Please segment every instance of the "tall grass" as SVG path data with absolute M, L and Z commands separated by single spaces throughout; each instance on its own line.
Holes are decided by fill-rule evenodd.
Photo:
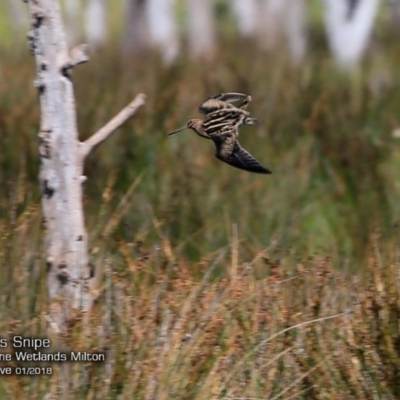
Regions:
M 259 398 L 349 399 L 398 398 L 400 365 L 398 228 L 394 225 L 399 216 L 399 160 L 397 139 L 391 135 L 399 124 L 397 115 L 400 103 L 397 49 L 394 40 L 350 78 L 336 72 L 324 49 L 319 46 L 302 67 L 293 69 L 283 53 L 270 57 L 257 51 L 251 43 L 226 42 L 215 61 L 193 63 L 184 58 L 169 69 L 162 68 L 156 54 L 139 60 L 123 58 L 111 47 L 92 55 L 92 61 L 74 71 L 79 130 L 83 140 L 100 127 L 140 90 L 148 94 L 147 106 L 87 160 L 84 205 L 90 241 L 90 260 L 97 270 L 96 303 L 90 315 L 78 316 L 65 340 L 71 350 L 107 351 L 105 364 L 74 363 L 74 395 L 78 398 L 160 399 Z M 38 130 L 37 94 L 32 86 L 34 62 L 26 55 L 2 58 L 0 110 L 0 183 L 3 190 L 0 205 L 0 268 L 1 284 L 0 331 L 5 335 L 47 336 L 45 274 L 43 257 L 36 135 Z M 273 172 L 268 178 L 236 170 L 214 159 L 212 145 L 187 131 L 168 139 L 166 134 L 196 115 L 197 106 L 206 96 L 225 91 L 239 91 L 252 94 L 251 114 L 263 121 L 257 126 L 242 128 L 240 143 Z M 0 378 L 0 397 L 17 398 L 58 397 L 58 365 L 53 363 L 54 375 L 37 378 Z

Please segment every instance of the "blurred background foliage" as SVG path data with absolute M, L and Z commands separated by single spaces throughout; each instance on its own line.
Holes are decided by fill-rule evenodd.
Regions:
M 118 252 L 120 242 L 145 242 L 152 247 L 166 236 L 182 257 L 196 260 L 230 243 L 233 224 L 237 224 L 243 257 L 273 243 L 300 256 L 320 252 L 330 254 L 338 268 L 354 270 L 364 259 L 371 234 L 377 226 L 389 238 L 399 214 L 399 121 L 400 93 L 398 34 L 389 26 L 385 9 L 381 10 L 367 54 L 362 64 L 349 73 L 338 70 L 329 52 L 323 25 L 321 4 L 315 1 L 309 4 L 308 38 L 310 43 L 306 57 L 299 65 L 294 65 L 283 46 L 274 52 L 262 51 L 254 41 L 239 36 L 231 10 L 226 1 L 219 0 L 214 3 L 215 24 L 218 34 L 217 51 L 210 57 L 191 59 L 186 46 L 172 64 L 165 66 L 156 51 L 132 55 L 120 51 L 122 5 L 108 6 L 111 33 L 108 42 L 92 51 L 90 63 L 75 69 L 73 75 L 80 135 L 83 140 L 97 130 L 139 91 L 148 95 L 146 107 L 88 159 L 86 166 L 85 201 L 87 224 L 92 244 L 97 241 L 99 212 L 111 215 L 132 184 L 136 185 L 129 199 L 129 209 L 114 231 L 105 253 Z M 0 104 L 0 182 L 4 192 L 0 206 L 2 219 L 7 220 L 11 208 L 16 216 L 40 200 L 37 184 L 38 166 L 37 138 L 39 119 L 37 93 L 32 83 L 35 77 L 33 58 L 28 53 L 24 31 L 15 29 L 6 14 L 1 13 Z M 252 94 L 251 114 L 262 121 L 258 126 L 241 128 L 241 144 L 274 173 L 270 176 L 258 176 L 230 168 L 213 157 L 213 145 L 188 131 L 168 139 L 167 133 L 196 116 L 199 103 L 208 96 L 225 91 L 237 91 Z M 177 3 L 177 13 L 183 30 L 184 10 L 182 1 Z

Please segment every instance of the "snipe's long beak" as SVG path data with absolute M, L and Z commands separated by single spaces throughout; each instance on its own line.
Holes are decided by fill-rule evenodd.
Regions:
M 181 131 L 187 129 L 187 125 L 184 126 L 168 134 L 168 136 L 172 135 Z

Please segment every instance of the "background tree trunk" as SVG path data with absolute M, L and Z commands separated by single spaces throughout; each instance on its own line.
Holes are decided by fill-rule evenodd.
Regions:
M 257 0 L 245 0 L 247 1 L 239 0 L 232 0 L 232 4 L 233 10 L 236 16 L 238 23 L 239 32 L 241 36 L 246 38 L 255 36 L 257 32 L 257 19 L 258 7 Z
M 331 50 L 338 65 L 344 69 L 350 69 L 359 63 L 366 48 L 372 32 L 373 26 L 378 9 L 379 0 L 324 0 L 324 15 L 327 34 Z
M 301 63 L 306 55 L 308 45 L 307 28 L 307 13 L 305 0 L 290 0 L 286 9 L 286 20 L 282 21 L 287 41 L 290 58 L 297 64 Z
M 149 32 L 148 21 L 146 13 L 146 0 L 126 0 L 126 9 L 124 14 L 125 16 L 124 31 L 122 39 L 122 50 L 127 53 L 137 54 L 145 52 L 149 47 L 150 44 L 149 39 Z
M 212 0 L 186 0 L 187 10 L 187 18 L 188 40 L 189 52 L 192 57 L 208 56 L 213 53 L 216 38 L 214 26 L 213 5 Z
M 258 39 L 261 46 L 264 50 L 270 51 L 274 51 L 278 45 L 282 43 L 283 34 L 282 25 L 282 21 L 284 18 L 284 14 L 287 7 L 287 0 L 259 0 L 258 15 Z
M 87 40 L 90 45 L 96 47 L 100 46 L 107 41 L 108 29 L 106 6 L 105 0 L 89 0 L 87 5 L 86 14 L 86 20 L 85 27 Z
M 167 65 L 172 63 L 179 53 L 179 40 L 177 30 L 174 6 L 174 0 L 147 0 L 147 14 L 149 22 L 150 37 L 154 45 L 158 47 L 161 52 L 164 61 Z

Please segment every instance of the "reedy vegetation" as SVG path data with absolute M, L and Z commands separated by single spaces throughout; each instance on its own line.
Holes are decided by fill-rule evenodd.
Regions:
M 334 70 L 325 51 L 319 47 L 302 68 L 292 69 L 283 55 L 270 58 L 256 51 L 250 43 L 226 43 L 217 59 L 206 65 L 183 61 L 165 71 L 154 54 L 139 61 L 123 59 L 111 48 L 92 56 L 92 62 L 74 71 L 79 130 L 84 139 L 118 111 L 137 91 L 148 94 L 148 105 L 88 160 L 84 199 L 92 262 L 98 272 L 97 300 L 90 316 L 78 316 L 65 339 L 72 350 L 108 351 L 106 364 L 73 364 L 77 398 L 170 399 L 249 398 L 366 399 L 399 397 L 400 345 L 400 278 L 398 229 L 394 224 L 399 214 L 400 158 L 397 139 L 391 137 L 399 122 L 400 81 L 396 43 L 392 40 L 379 55 L 351 77 L 343 77 Z M 39 196 L 37 184 L 37 148 L 38 116 L 33 61 L 25 55 L 2 59 L 0 111 L 0 181 L 3 195 L 0 205 L 0 271 L 1 281 L 0 333 L 46 336 L 46 296 Z M 240 139 L 244 147 L 273 170 L 273 175 L 264 177 L 234 170 L 214 159 L 211 144 L 188 132 L 168 141 L 166 134 L 192 117 L 199 103 L 209 95 L 234 90 L 253 95 L 250 112 L 263 121 L 256 127 L 242 127 Z M 0 395 L 12 398 L 40 398 L 57 390 L 58 366 L 54 364 L 53 377 L 0 379 Z

